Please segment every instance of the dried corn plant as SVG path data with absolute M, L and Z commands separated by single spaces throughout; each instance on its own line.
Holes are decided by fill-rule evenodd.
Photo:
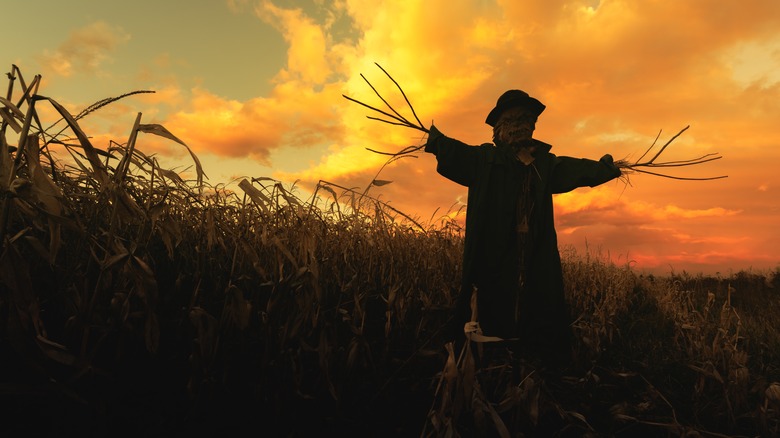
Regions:
M 125 155 L 114 169 L 100 158 L 112 156 L 94 147 L 73 116 L 55 100 L 38 94 L 40 75 L 27 85 L 19 68 L 13 65 L 7 97 L 3 99 L 1 137 L 2 175 L 0 187 L 3 191 L 0 231 L 4 276 L 11 293 L 11 303 L 22 329 L 32 333 L 34 341 L 44 354 L 56 361 L 71 365 L 87 366 L 106 332 L 92 329 L 102 300 L 111 299 L 120 309 L 123 322 L 134 325 L 143 332 L 146 348 L 155 352 L 159 339 L 159 325 L 156 315 L 157 285 L 146 254 L 137 250 L 136 244 L 118 237 L 119 228 L 126 226 L 141 228 L 148 212 L 139 205 L 135 187 L 127 184 L 129 161 L 133 154 L 137 132 L 171 133 L 149 130 L 149 125 L 139 125 L 140 114 L 124 149 Z M 41 268 L 55 276 L 48 281 L 61 281 L 65 284 L 79 274 L 62 269 L 64 260 L 73 257 L 86 264 L 85 269 L 97 275 L 86 281 L 74 281 L 64 293 L 75 313 L 69 321 L 74 331 L 80 331 L 81 347 L 72 350 L 49 338 L 41 313 L 41 301 L 50 298 L 40 296 L 34 272 Z M 44 129 L 37 107 L 48 102 L 68 126 L 52 135 L 56 122 Z M 60 143 L 71 155 L 80 175 L 72 179 L 72 169 L 58 166 L 48 147 Z M 81 243 L 75 246 L 63 245 L 64 233 L 81 236 Z M 96 207 L 105 213 L 89 219 L 82 213 Z M 9 127 L 19 136 L 16 145 L 9 144 L 7 137 Z M 74 145 L 63 139 L 66 130 L 78 141 Z M 103 105 L 97 104 L 82 112 L 82 117 Z M 14 100 L 17 80 L 20 96 Z M 41 259 L 30 261 L 30 252 Z M 115 291 L 113 300 L 108 294 L 108 290 Z M 61 284 L 50 284 L 54 291 Z
M 735 307 L 731 305 L 732 286 L 727 285 L 726 296 L 721 305 L 716 305 L 716 295 L 711 291 L 706 291 L 706 299 L 699 302 L 694 298 L 695 292 L 688 290 L 681 290 L 673 283 L 666 285 L 665 294 L 659 297 L 659 301 L 662 306 L 674 320 L 677 329 L 674 338 L 687 358 L 686 366 L 696 374 L 696 380 L 691 396 L 698 415 L 706 417 L 719 413 L 726 426 L 734 426 L 739 412 L 744 412 L 750 408 L 749 397 L 751 390 L 751 379 L 748 363 L 747 339 L 742 327 L 742 320 Z
M 636 286 L 636 278 L 630 268 L 630 264 L 618 266 L 611 262 L 608 255 L 588 251 L 584 254 L 578 254 L 574 248 L 566 247 L 562 253 L 564 276 L 569 280 L 565 283 L 566 297 L 574 313 L 572 327 L 578 341 L 575 345 L 576 358 L 587 361 L 580 366 L 590 368 L 607 346 L 613 343 L 614 339 L 620 335 L 617 317 L 627 312 L 629 299 Z
M 0 306 L 11 309 L 7 322 L 17 327 L 11 338 L 46 373 L 52 362 L 66 367 L 64 380 L 77 389 L 95 379 L 134 379 L 129 365 L 146 366 L 161 354 L 186 360 L 190 396 L 206 403 L 218 388 L 239 388 L 286 397 L 341 399 L 354 375 L 377 376 L 391 392 L 393 375 L 385 371 L 390 357 L 414 357 L 418 338 L 429 339 L 437 330 L 437 319 L 421 320 L 421 313 L 443 315 L 451 305 L 452 280 L 458 277 L 461 242 L 457 228 L 427 226 L 368 196 L 323 181 L 310 202 L 299 199 L 294 190 L 266 177 L 239 181 L 240 192 L 202 182 L 205 175 L 194 153 L 197 180 L 184 180 L 178 173 L 161 167 L 156 158 L 143 153 L 138 133 L 151 133 L 187 145 L 160 125 L 143 124 L 139 113 L 126 143 L 112 143 L 104 150 L 94 145 L 77 120 L 116 99 L 103 100 L 74 116 L 54 100 L 38 95 L 39 77 L 29 86 L 14 66 L 9 95 L 2 102 L 2 266 Z M 249 346 L 257 366 L 248 384 L 234 380 Z M 51 103 L 67 127 L 37 119 L 36 104 Z M 53 143 L 64 147 L 70 158 L 65 165 L 48 150 Z M 284 414 L 287 404 L 281 403 L 269 415 Z M 19 140 L 7 142 L 11 130 Z M 152 380 L 163 388 L 171 384 Z M 22 85 L 19 98 L 14 84 Z

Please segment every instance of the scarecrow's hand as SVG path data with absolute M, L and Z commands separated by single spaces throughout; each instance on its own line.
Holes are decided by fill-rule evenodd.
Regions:
M 425 152 L 436 154 L 438 153 L 438 147 L 437 140 L 445 136 L 432 124 L 429 130 L 428 136 L 425 148 Z

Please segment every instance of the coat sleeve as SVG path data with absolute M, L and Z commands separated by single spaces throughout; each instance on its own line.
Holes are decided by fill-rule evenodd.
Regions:
M 471 146 L 454 139 L 448 137 L 441 133 L 435 126 L 431 126 L 428 139 L 426 144 L 425 151 L 434 154 L 437 159 L 437 171 L 443 176 L 461 185 L 469 187 L 476 183 L 478 172 L 478 167 L 482 154 L 479 147 Z
M 614 165 L 612 155 L 606 154 L 598 161 L 586 159 L 567 157 L 556 157 L 551 181 L 553 193 L 563 193 L 568 192 L 576 188 L 585 186 L 594 187 L 609 181 L 620 176 L 622 171 Z

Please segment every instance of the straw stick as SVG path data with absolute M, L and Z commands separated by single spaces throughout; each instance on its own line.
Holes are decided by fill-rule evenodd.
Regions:
M 625 160 L 619 160 L 614 163 L 621 171 L 625 177 L 632 172 L 638 172 L 666 178 L 679 180 L 700 181 L 722 179 L 727 177 L 726 175 L 710 177 L 683 177 L 659 173 L 645 169 L 650 168 L 665 168 L 691 166 L 706 163 L 723 158 L 716 153 L 710 153 L 700 157 L 692 159 L 661 162 L 655 162 L 673 141 L 691 126 L 687 126 L 672 137 L 647 161 L 641 161 L 654 147 L 657 141 L 660 136 L 660 132 L 651 145 L 645 152 L 636 162 L 632 163 Z
M 366 116 L 370 119 L 393 125 L 402 126 L 418 130 L 428 134 L 429 130 L 422 124 L 413 107 L 413 106 L 400 85 L 388 72 L 377 63 L 374 64 L 396 85 L 412 113 L 417 123 L 411 121 L 399 113 L 377 90 L 363 74 L 360 75 L 374 92 L 390 110 L 392 114 L 368 104 L 346 95 L 342 94 L 344 98 L 374 111 L 388 117 L 394 121 L 384 119 L 373 116 Z

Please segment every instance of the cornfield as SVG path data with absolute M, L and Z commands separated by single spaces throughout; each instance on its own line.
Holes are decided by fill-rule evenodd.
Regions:
M 442 333 L 459 286 L 462 230 L 448 214 L 424 224 L 363 193 L 322 181 L 305 198 L 299 189 L 265 177 L 241 180 L 236 191 L 225 185 L 209 185 L 194 153 L 195 179 L 188 180 L 143 152 L 143 133 L 157 135 L 188 146 L 161 125 L 143 124 L 140 113 L 125 142 L 96 147 L 77 122 L 107 104 L 140 92 L 101 101 L 74 116 L 53 99 L 39 95 L 40 76 L 28 84 L 14 65 L 6 98 L 1 98 L 0 161 L 1 215 L 0 294 L 0 393 L 4 436 L 220 435 L 249 430 L 266 437 L 338 433 L 373 436 L 599 436 L 770 436 L 780 434 L 780 337 L 777 325 L 779 275 L 741 272 L 722 279 L 673 273 L 665 278 L 640 275 L 599 255 L 563 250 L 565 278 L 576 340 L 571 368 L 555 374 L 524 361 L 513 371 L 504 346 L 467 344 L 457 352 Z M 52 105 L 61 120 L 41 120 L 39 105 Z M 512 371 L 523 377 L 519 385 L 510 383 Z

